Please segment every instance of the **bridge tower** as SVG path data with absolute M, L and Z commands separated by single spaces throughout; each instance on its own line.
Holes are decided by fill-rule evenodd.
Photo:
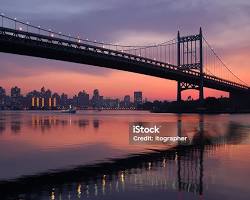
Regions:
M 202 102 L 204 99 L 204 86 L 203 81 L 204 83 L 203 68 L 203 44 L 202 29 L 200 28 L 199 34 L 195 35 L 184 36 L 182 37 L 181 38 L 180 33 L 178 30 L 177 39 L 177 64 L 180 70 L 186 71 L 187 70 L 191 70 L 198 71 L 200 74 L 200 79 L 199 83 L 195 84 L 193 84 L 186 82 L 182 81 L 178 81 L 177 86 L 177 102 L 181 102 L 182 98 L 181 97 L 181 92 L 185 90 L 192 89 L 200 90 L 199 91 L 199 100 Z

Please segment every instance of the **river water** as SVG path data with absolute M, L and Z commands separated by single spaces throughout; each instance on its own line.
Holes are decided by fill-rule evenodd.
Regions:
M 0 199 L 26 200 L 54 200 L 103 199 L 107 200 L 114 199 L 182 199 L 201 199 L 250 200 L 250 114 L 228 115 L 166 114 L 157 114 L 141 111 L 80 111 L 76 114 L 64 114 L 57 112 L 32 112 L 28 111 L 10 112 L 0 112 Z M 135 145 L 129 144 L 129 124 L 135 122 L 165 122 L 169 124 L 167 135 L 172 136 L 180 135 L 192 138 L 193 144 L 182 146 L 175 143 L 162 145 Z

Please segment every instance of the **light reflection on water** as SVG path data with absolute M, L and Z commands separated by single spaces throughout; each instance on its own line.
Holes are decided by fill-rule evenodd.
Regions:
M 75 115 L 70 115 L 48 112 L 0 112 L 0 199 L 83 199 L 135 199 L 139 198 L 150 199 L 249 199 L 250 193 L 250 177 L 248 172 L 250 167 L 249 145 L 250 137 L 250 115 L 197 115 L 155 114 L 144 112 L 135 112 L 103 111 L 101 112 L 81 112 Z M 163 145 L 159 146 L 145 145 L 128 145 L 128 126 L 129 122 L 169 122 L 169 135 L 186 135 L 193 138 L 193 145 L 187 146 Z

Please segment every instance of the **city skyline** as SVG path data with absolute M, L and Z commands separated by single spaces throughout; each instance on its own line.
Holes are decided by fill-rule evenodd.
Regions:
M 50 88 L 48 88 L 44 86 L 42 86 L 39 88 L 28 90 L 27 91 L 28 92 L 22 92 L 27 90 L 24 90 L 18 85 L 14 85 L 9 88 L 4 88 L 4 87 L 0 85 L 0 88 L 5 90 L 5 92 L 7 96 L 11 96 L 11 89 L 15 88 L 16 87 L 20 89 L 21 89 L 21 95 L 25 96 L 29 93 L 33 91 L 38 91 L 38 92 L 42 90 L 42 88 L 49 90 L 53 93 L 61 94 L 65 94 L 70 98 L 72 98 L 80 92 L 86 92 L 88 94 L 93 93 L 94 90 L 102 91 L 98 88 L 94 88 L 90 90 L 88 90 L 82 89 L 74 93 L 72 94 L 74 95 L 67 95 L 69 94 L 65 92 L 61 92 L 55 91 Z M 139 89 L 137 90 L 129 92 L 131 93 L 123 94 L 123 96 L 108 96 L 106 95 L 103 97 L 108 98 L 117 98 L 122 99 L 126 96 L 128 96 L 133 97 L 131 100 L 134 100 L 134 94 L 133 93 L 138 91 L 144 93 L 144 92 Z M 148 99 L 147 96 L 146 99 Z M 154 99 L 157 100 L 159 99 Z
M 222 56 L 225 63 L 230 63 L 230 68 L 246 82 L 249 83 L 248 72 L 248 56 L 250 49 L 248 36 L 250 29 L 248 21 L 249 2 L 245 1 L 222 1 L 218 2 L 214 1 L 199 3 L 194 0 L 188 10 L 185 1 L 171 2 L 167 7 L 163 1 L 146 2 L 143 6 L 144 10 L 142 9 L 137 10 L 136 14 L 132 12 L 131 16 L 127 17 L 127 13 L 121 12 L 126 8 L 130 8 L 129 2 L 122 2 L 120 1 L 112 2 L 112 6 L 104 6 L 103 3 L 85 2 L 85 9 L 80 9 L 82 3 L 78 2 L 74 5 L 69 4 L 67 1 L 58 3 L 54 2 L 49 9 L 35 4 L 31 1 L 25 1 L 21 3 L 15 0 L 16 7 L 11 7 L 11 3 L 5 2 L 2 12 L 24 21 L 28 21 L 32 20 L 30 23 L 50 28 L 52 24 L 56 31 L 61 31 L 67 33 L 69 29 L 72 35 L 81 35 L 81 37 L 123 44 L 151 44 L 157 42 L 161 42 L 176 37 L 177 30 L 181 30 L 184 35 L 198 31 L 198 27 L 202 26 L 207 38 L 218 53 Z M 31 85 L 37 88 L 43 85 L 59 92 L 65 91 L 71 96 L 83 87 L 87 90 L 93 89 L 95 85 L 100 85 L 99 89 L 103 91 L 109 96 L 116 96 L 120 97 L 124 94 L 138 89 L 138 84 L 149 100 L 159 99 L 162 100 L 176 100 L 176 82 L 143 75 L 97 67 L 43 59 L 18 56 L 6 54 L 1 54 L 0 79 L 0 85 L 9 88 L 16 83 L 20 81 L 20 85 L 27 93 Z M 205 96 L 227 96 L 228 94 L 218 91 L 206 89 Z M 40 12 L 36 14 L 26 9 L 25 15 L 21 11 L 27 4 L 32 5 Z M 182 95 L 185 100 L 189 94 L 196 99 L 198 95 L 197 91 L 191 91 Z M 111 17 L 119 12 L 120 22 L 112 24 L 113 21 Z M 134 10 L 142 5 L 137 3 L 130 9 Z M 55 18 L 48 18 L 53 11 Z M 182 17 L 176 18 L 177 13 L 182 13 Z M 67 11 L 68 6 L 72 7 L 72 12 Z M 166 26 L 162 26 L 162 20 L 163 18 Z M 55 13 L 53 8 L 57 6 L 57 12 Z M 203 18 L 196 18 L 202 13 Z M 178 19 L 173 24 L 173 18 Z M 235 11 L 235 7 L 242 12 Z M 215 9 L 206 9 L 208 6 Z M 101 19 L 96 13 L 100 13 Z M 83 23 L 83 27 L 78 25 Z M 158 15 L 155 14 L 156 8 Z M 148 19 L 148 22 L 143 19 Z
M 8 95 L 6 89 L 0 86 L 0 110 L 40 110 L 63 109 L 70 108 L 71 106 L 75 107 L 79 109 L 86 109 L 90 108 L 97 109 L 116 109 L 120 108 L 133 109 L 141 109 L 144 102 L 148 101 L 145 97 L 143 100 L 143 95 L 142 91 L 134 91 L 133 96 L 129 94 L 124 94 L 123 98 L 113 98 L 102 95 L 102 94 L 98 89 L 94 89 L 92 93 L 88 93 L 87 91 L 83 89 L 73 96 L 69 97 L 66 92 L 60 93 L 55 92 L 47 87 L 47 90 L 44 86 L 39 90 L 32 90 L 25 94 L 23 93 L 21 88 L 16 86 L 12 87 Z

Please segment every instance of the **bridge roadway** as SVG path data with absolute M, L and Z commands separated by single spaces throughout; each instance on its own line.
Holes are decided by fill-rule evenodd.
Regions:
M 2 27 L 0 27 L 0 52 L 30 56 L 78 63 L 114 69 L 142 74 L 173 80 L 185 82 L 198 85 L 200 82 L 200 73 L 196 71 L 186 70 L 181 70 L 175 65 L 139 56 L 134 55 L 120 51 L 111 50 L 109 49 L 80 42 L 67 40 L 65 39 L 18 30 Z M 250 91 L 249 87 L 244 85 L 233 82 L 214 76 L 204 74 L 204 87 L 215 89 L 232 93 L 249 93 Z

